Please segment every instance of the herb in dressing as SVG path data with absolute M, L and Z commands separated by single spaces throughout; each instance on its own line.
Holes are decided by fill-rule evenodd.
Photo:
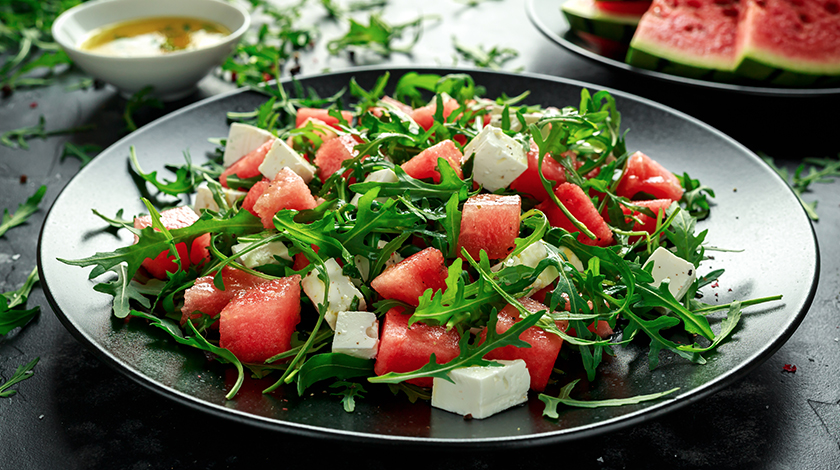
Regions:
M 97 54 L 118 57 L 137 57 L 158 56 L 177 51 L 192 50 L 208 47 L 220 42 L 231 32 L 219 23 L 201 19 L 184 17 L 152 17 L 112 24 L 96 30 L 79 45 L 81 49 Z

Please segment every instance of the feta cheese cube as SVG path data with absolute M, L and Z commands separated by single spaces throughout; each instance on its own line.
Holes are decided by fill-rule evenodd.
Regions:
M 214 198 L 212 192 L 206 183 L 202 183 L 196 188 L 196 192 L 194 206 L 194 211 L 200 214 L 202 209 L 205 209 L 213 211 L 218 211 L 219 207 Z M 232 206 L 240 197 L 244 197 L 247 193 L 242 191 L 226 188 L 222 188 L 222 191 L 229 206 Z
M 271 264 L 279 264 L 275 256 L 292 262 L 292 258 L 289 256 L 287 247 L 280 241 L 275 241 L 260 246 L 253 250 L 241 255 L 239 259 L 242 264 L 249 268 Z M 238 254 L 250 246 L 250 243 L 240 243 L 230 247 L 234 254 Z
M 499 129 L 492 126 L 486 126 L 464 149 L 464 160 L 473 157 L 473 177 L 476 182 L 483 185 L 485 189 L 492 192 L 507 186 L 528 169 L 527 155 L 522 145 Z
M 354 258 L 354 262 L 362 277 L 361 282 L 353 282 L 357 285 L 361 285 L 362 281 L 368 281 L 370 269 L 370 261 L 365 257 L 361 255 L 356 255 Z M 403 257 L 396 252 L 393 252 L 385 263 L 385 268 L 392 266 L 403 260 Z M 384 240 L 380 240 L 377 245 L 381 250 L 388 243 Z
M 524 265 L 532 268 L 536 268 L 540 261 L 548 257 L 548 250 L 547 245 L 544 241 L 540 240 L 529 246 L 519 254 L 508 259 L 507 260 L 492 267 L 492 271 L 497 271 L 501 270 L 503 266 L 509 266 Z M 560 275 L 554 266 L 549 266 L 539 275 L 537 279 L 530 287 L 532 292 L 542 289 L 550 284 Z M 579 272 L 583 272 L 584 269 L 581 261 L 571 250 L 565 247 L 560 248 L 561 253 Z
M 233 123 L 230 128 L 226 143 L 223 159 L 224 166 L 228 167 L 247 154 L 256 149 L 271 139 L 275 139 L 274 135 L 267 131 L 254 126 L 238 123 Z
M 376 182 L 389 183 L 398 182 L 398 179 L 393 170 L 386 168 L 371 172 L 365 179 L 364 182 Z M 352 204 L 358 207 L 358 203 L 363 194 L 361 193 L 356 193 L 350 202 Z M 388 198 L 380 197 L 376 199 L 376 200 L 382 203 Z
M 337 314 L 342 311 L 348 311 L 352 304 L 354 297 L 359 299 L 358 309 L 366 309 L 364 297 L 355 286 L 350 278 L 342 273 L 342 269 L 334 259 L 328 259 L 325 264 L 330 283 L 328 299 L 329 303 L 325 318 L 330 327 L 335 330 Z M 305 293 L 316 306 L 324 302 L 325 294 L 325 285 L 318 276 L 318 270 L 313 268 L 300 283 Z
M 338 313 L 336 322 L 335 333 L 332 345 L 332 352 L 345 354 L 364 359 L 373 359 L 377 356 L 379 341 L 379 323 L 374 313 L 363 311 L 343 311 Z
M 643 267 L 645 268 L 652 263 L 653 267 L 651 273 L 654 279 L 653 286 L 658 288 L 663 280 L 669 279 L 669 290 L 676 300 L 680 301 L 686 293 L 696 278 L 696 270 L 693 264 L 683 259 L 678 257 L 668 250 L 662 247 L 658 247 L 649 258 Z
M 284 141 L 280 139 L 276 139 L 267 153 L 263 162 L 258 168 L 262 175 L 271 180 L 284 168 L 288 168 L 297 174 L 307 183 L 313 179 L 316 169 L 304 158 Z
M 518 359 L 512 361 L 496 360 L 501 366 L 470 367 L 455 369 L 448 374 L 454 383 L 438 378 L 434 378 L 431 405 L 457 414 L 470 415 L 477 419 L 482 419 L 527 401 L 527 395 L 530 385 L 530 375 L 523 360 Z

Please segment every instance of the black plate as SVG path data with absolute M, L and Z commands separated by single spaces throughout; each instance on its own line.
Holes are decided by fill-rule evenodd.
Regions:
M 179 347 L 160 333 L 137 320 L 127 323 L 111 318 L 108 296 L 95 292 L 85 270 L 59 263 L 56 258 L 77 259 L 132 243 L 132 235 L 108 233 L 91 208 L 110 216 L 124 208 L 127 216 L 145 211 L 128 170 L 129 146 L 134 146 L 145 171 L 162 170 L 166 163 L 179 163 L 186 148 L 196 161 L 215 148 L 207 138 L 227 135 L 226 110 L 250 111 L 265 100 L 258 93 L 242 90 L 195 104 L 154 122 L 116 143 L 89 164 L 67 185 L 47 215 L 39 243 L 39 272 L 50 303 L 65 326 L 105 362 L 163 396 L 226 418 L 281 431 L 333 439 L 478 447 L 485 445 L 521 445 L 568 440 L 616 429 L 658 416 L 724 388 L 766 359 L 789 338 L 806 313 L 816 289 L 819 260 L 815 236 L 806 215 L 785 183 L 753 153 L 709 126 L 664 106 L 617 91 L 613 92 L 622 113 L 624 127 L 632 129 L 627 138 L 629 149 L 641 149 L 673 171 L 686 171 L 717 190 L 716 208 L 700 228 L 709 228 L 708 244 L 744 252 L 717 252 L 701 273 L 717 267 L 728 270 L 718 288 L 705 290 L 707 301 L 718 302 L 783 294 L 783 302 L 748 309 L 734 337 L 701 367 L 663 353 L 660 368 L 648 371 L 646 344 L 619 348 L 619 355 L 602 365 L 600 379 L 589 386 L 589 399 L 628 397 L 682 387 L 667 400 L 618 408 L 562 410 L 558 422 L 542 418 L 542 403 L 533 395 L 529 403 L 485 420 L 466 421 L 459 416 L 382 392 L 360 401 L 354 414 L 344 413 L 334 396 L 319 392 L 300 400 L 290 388 L 268 397 L 260 393 L 266 384 L 249 380 L 236 400 L 226 402 L 223 394 L 235 376 L 197 352 Z M 505 92 L 511 97 L 530 89 L 529 102 L 557 106 L 579 103 L 581 87 L 590 85 L 552 77 L 471 71 L 477 83 L 486 86 L 490 97 Z M 346 85 L 352 75 L 368 90 L 384 69 L 362 69 L 301 79 L 325 97 Z M 391 83 L 408 70 L 392 70 Z M 451 71 L 428 69 L 424 73 L 445 73 Z
M 747 94 L 792 97 L 801 97 L 840 94 L 840 88 L 788 88 L 777 86 L 766 86 L 746 84 L 734 84 L 689 78 L 635 67 L 623 62 L 627 49 L 605 49 L 582 38 L 570 30 L 569 23 L 560 9 L 565 0 L 526 0 L 526 9 L 530 20 L 546 37 L 567 49 L 583 57 L 615 69 L 639 75 L 669 82 Z

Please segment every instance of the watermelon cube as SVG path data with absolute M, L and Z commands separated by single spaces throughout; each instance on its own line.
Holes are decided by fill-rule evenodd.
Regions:
M 189 319 L 196 319 L 201 317 L 201 313 L 214 317 L 219 314 L 235 295 L 241 292 L 268 281 L 267 280 L 240 270 L 225 266 L 222 270 L 222 278 L 225 289 L 221 291 L 215 287 L 212 274 L 197 278 L 192 286 L 184 292 L 184 305 L 181 309 L 182 313 L 181 324 L 185 323 Z
M 508 360 L 521 359 L 525 361 L 531 380 L 531 389 L 542 392 L 546 386 L 562 345 L 563 339 L 534 325 L 521 334 L 519 338 L 532 346 L 528 348 L 521 348 L 514 346 L 506 346 L 492 350 L 485 355 L 485 359 Z M 510 304 L 497 313 L 496 333 L 503 333 L 520 320 L 518 310 Z M 533 312 L 548 310 L 546 306 L 534 300 L 527 298 L 519 298 L 520 302 L 526 310 Z M 482 338 L 486 338 L 486 331 L 482 333 Z
M 314 133 L 320 137 L 322 143 L 328 140 L 335 139 L 338 135 L 328 124 L 318 118 L 308 117 L 300 124 L 295 127 L 300 128 L 305 127 L 311 124 L 314 129 Z
M 253 214 L 254 216 L 259 217 L 259 215 L 254 211 L 253 207 L 261 195 L 265 192 L 269 185 L 270 181 L 266 177 L 264 179 L 254 184 L 250 189 L 243 200 L 242 204 L 242 208 Z
M 207 250 L 210 240 L 209 233 L 196 238 L 193 242 L 189 251 L 185 242 L 176 244 L 177 251 L 184 269 L 188 268 L 192 262 L 198 264 L 210 255 Z M 199 217 L 189 206 L 183 206 L 166 210 L 160 213 L 160 220 L 164 227 L 171 230 L 191 226 Z M 154 277 L 158 279 L 167 279 L 167 272 L 174 272 L 179 269 L 174 257 L 166 250 L 153 259 L 149 257 L 142 262 L 142 266 Z M 152 220 L 150 215 L 134 218 L 134 228 L 141 229 L 151 226 Z M 137 236 L 135 236 L 135 244 L 137 241 Z
M 435 183 L 439 183 L 441 178 L 440 173 L 437 168 L 439 158 L 443 158 L 448 162 L 459 178 L 463 178 L 461 167 L 462 154 L 451 140 L 446 140 L 424 150 L 400 166 L 410 176 L 416 179 L 432 178 Z
M 428 105 L 414 109 L 411 114 L 412 119 L 425 130 L 429 130 L 434 124 L 434 116 L 437 109 L 437 100 L 433 99 Z M 460 106 L 457 100 L 450 98 L 443 99 L 443 115 L 444 119 L 448 118 L 453 111 L 457 110 Z
M 329 115 L 330 109 L 306 108 L 301 108 L 297 111 L 295 127 L 298 128 L 303 127 L 308 119 L 313 118 L 321 121 L 326 124 L 339 130 L 339 119 Z M 348 124 L 352 122 L 353 114 L 349 111 L 340 111 L 341 115 Z
M 651 234 L 656 230 L 656 218 L 634 211 L 622 205 L 621 209 L 626 216 L 631 215 L 639 220 L 634 223 L 633 231 L 644 231 Z M 656 200 L 633 201 L 633 204 L 649 208 L 655 214 L 661 214 L 662 220 L 666 219 L 665 210 L 674 202 L 670 199 L 654 199 Z M 630 242 L 632 242 L 641 237 L 631 237 Z
M 232 175 L 235 175 L 242 179 L 252 178 L 261 174 L 258 167 L 262 164 L 274 141 L 274 139 L 267 141 L 256 149 L 242 157 L 230 166 L 224 170 L 220 177 L 220 182 L 223 187 L 228 187 L 227 178 Z
M 354 148 L 360 141 L 356 137 L 350 134 L 345 134 L 333 139 L 329 140 L 323 143 L 316 152 L 315 159 L 315 164 L 318 168 L 318 174 L 321 179 L 325 180 L 334 173 L 340 169 L 343 161 L 354 158 L 359 154 Z
M 506 257 L 515 247 L 515 238 L 519 235 L 521 204 L 521 198 L 517 196 L 504 196 L 492 194 L 479 194 L 468 199 L 463 206 L 458 243 L 458 253 L 463 246 L 474 259 L 479 259 L 479 252 L 483 249 L 491 260 Z
M 415 254 L 386 269 L 371 282 L 371 287 L 385 299 L 396 299 L 417 306 L 420 297 L 429 287 L 435 292 L 446 289 L 445 281 L 448 273 L 442 252 L 435 248 L 427 248 Z
M 450 361 L 459 355 L 460 351 L 458 343 L 460 338 L 456 329 L 447 331 L 445 326 L 433 326 L 418 322 L 408 327 L 410 315 L 402 313 L 403 309 L 399 307 L 394 307 L 387 312 L 384 318 L 380 339 L 379 350 L 373 371 L 379 376 L 390 372 L 408 372 L 416 370 L 429 363 L 430 357 L 434 353 L 436 363 L 442 364 Z M 423 387 L 432 387 L 434 378 L 426 377 L 407 381 L 409 383 Z
M 614 242 L 611 230 L 597 210 L 592 201 L 579 186 L 569 183 L 564 183 L 555 188 L 555 194 L 558 198 L 574 217 L 595 234 L 596 239 L 591 239 L 581 232 L 577 238 L 581 243 L 592 246 L 609 246 Z M 549 199 L 537 205 L 536 208 L 546 214 L 550 224 L 554 227 L 560 227 L 572 233 L 580 231 L 554 202 Z
M 670 199 L 676 201 L 681 199 L 683 190 L 677 177 L 651 158 L 640 152 L 635 152 L 627 161 L 624 174 L 616 188 L 616 194 L 632 200 L 640 193 L 644 193 L 659 199 Z
M 531 140 L 530 150 L 527 154 L 528 164 L 527 170 L 514 180 L 509 187 L 514 190 L 531 196 L 539 201 L 543 201 L 549 199 L 549 195 L 543 187 L 538 171 L 538 165 L 539 155 L 537 145 Z M 566 182 L 565 170 L 559 162 L 547 155 L 543 160 L 542 172 L 546 179 L 554 182 L 553 187 Z
M 268 185 L 254 204 L 253 210 L 261 219 L 265 228 L 274 228 L 273 217 L 279 211 L 284 209 L 301 210 L 311 209 L 317 206 L 317 203 L 303 179 L 293 171 L 288 168 L 283 168 Z
M 289 350 L 291 346 L 291 338 L 300 319 L 300 275 L 271 280 L 257 285 L 235 296 L 221 312 L 219 323 L 220 347 L 229 349 L 240 360 L 247 363 L 260 363 L 273 356 Z

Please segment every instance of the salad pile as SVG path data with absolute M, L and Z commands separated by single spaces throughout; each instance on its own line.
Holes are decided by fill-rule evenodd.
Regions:
M 565 361 L 579 361 L 589 381 L 597 380 L 598 364 L 631 341 L 649 342 L 649 365 L 655 369 L 664 350 L 699 365 L 734 332 L 744 306 L 779 299 L 775 297 L 712 305 L 703 302 L 698 290 L 724 274 L 722 270 L 696 275 L 705 256 L 705 231 L 697 233 L 696 222 L 709 214 L 713 191 L 688 175 L 675 176 L 642 153 L 627 151 L 614 98 L 604 90 L 593 94 L 584 89 L 577 107 L 549 108 L 524 104 L 529 93 L 489 99 L 469 75 L 423 75 L 411 72 L 398 79 L 391 97 L 384 94 L 390 78 L 386 73 L 367 91 L 352 79 L 348 86 L 355 100 L 348 106 L 344 90 L 324 99 L 292 82 L 294 98 L 282 86 L 259 88 L 269 99 L 252 113 L 228 113 L 232 131 L 207 164 L 172 167 L 174 181 L 143 171 L 132 150 L 133 168 L 143 180 L 167 195 L 194 194 L 194 207 L 159 209 L 144 199 L 149 214 L 129 220 L 96 213 L 110 225 L 133 232 L 135 244 L 64 263 L 93 268 L 89 278 L 108 277 L 93 288 L 113 296 L 113 312 L 118 318 L 137 317 L 168 332 L 177 343 L 207 351 L 238 370 L 238 379 L 226 397 L 233 399 L 246 376 L 277 378 L 267 392 L 293 385 L 301 395 L 316 384 L 337 389 L 348 412 L 370 387 L 388 386 L 396 393 L 446 402 L 451 387 L 488 387 L 485 377 L 503 373 L 519 389 L 494 391 L 512 405 L 550 386 L 560 390 L 559 397 L 540 393 L 546 416 L 557 417 L 556 406 L 614 406 L 659 398 L 675 390 L 621 400 L 582 402 L 569 397 L 576 382 L 564 378 Z M 707 314 L 725 310 L 718 333 L 712 330 Z

